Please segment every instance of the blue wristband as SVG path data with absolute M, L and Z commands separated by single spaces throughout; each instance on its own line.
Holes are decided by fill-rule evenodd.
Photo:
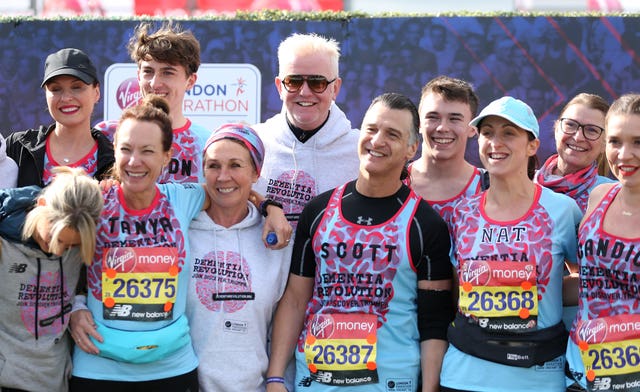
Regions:
M 284 378 L 282 377 L 267 377 L 266 382 L 266 384 L 273 383 L 280 383 L 284 384 L 285 382 Z

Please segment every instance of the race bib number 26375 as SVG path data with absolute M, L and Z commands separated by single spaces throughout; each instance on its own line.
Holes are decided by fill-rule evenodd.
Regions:
M 102 268 L 102 289 L 103 315 L 104 319 L 146 321 L 155 321 L 171 319 L 178 287 L 178 275 L 179 271 L 177 249 L 169 247 L 159 247 L 157 248 L 111 248 L 104 254 Z

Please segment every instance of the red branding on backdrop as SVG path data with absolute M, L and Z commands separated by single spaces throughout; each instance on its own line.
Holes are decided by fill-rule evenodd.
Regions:
M 117 89 L 116 94 L 116 100 L 120 108 L 124 110 L 130 107 L 135 106 L 142 97 L 137 79 L 135 78 L 128 78 L 120 83 Z

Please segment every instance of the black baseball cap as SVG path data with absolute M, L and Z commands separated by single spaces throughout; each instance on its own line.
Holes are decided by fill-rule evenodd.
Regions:
M 49 55 L 46 60 L 44 70 L 44 78 L 41 87 L 45 85 L 47 81 L 56 76 L 63 75 L 70 75 L 78 78 L 87 84 L 93 84 L 97 79 L 97 72 L 95 67 L 87 55 L 83 51 L 73 48 L 66 48 Z

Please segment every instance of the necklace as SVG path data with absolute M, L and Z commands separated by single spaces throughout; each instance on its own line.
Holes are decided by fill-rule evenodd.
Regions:
M 633 216 L 636 211 L 631 211 L 626 209 L 626 208 L 628 205 L 625 200 L 623 194 L 620 194 L 620 206 L 621 212 L 623 216 L 627 216 L 629 217 Z

